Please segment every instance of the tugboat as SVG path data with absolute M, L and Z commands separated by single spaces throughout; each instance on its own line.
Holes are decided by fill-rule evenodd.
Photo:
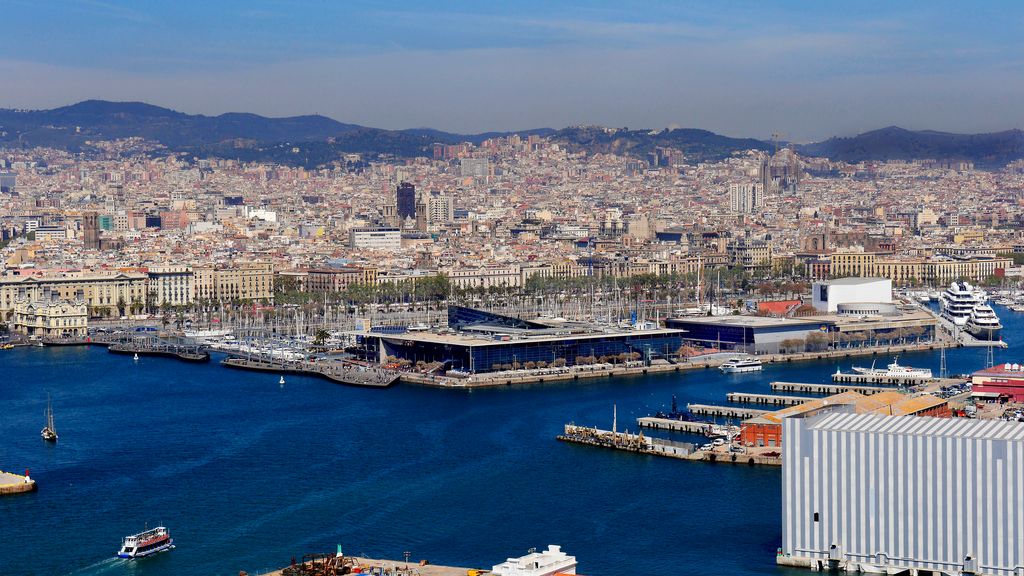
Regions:
M 48 397 L 47 409 L 45 413 L 46 419 L 46 425 L 41 431 L 41 435 L 44 440 L 50 442 L 56 442 L 58 438 L 55 428 L 51 402 L 49 395 Z
M 175 548 L 173 542 L 166 527 L 160 526 L 153 529 L 148 529 L 141 533 L 125 537 L 121 548 L 117 556 L 121 558 L 140 558 Z

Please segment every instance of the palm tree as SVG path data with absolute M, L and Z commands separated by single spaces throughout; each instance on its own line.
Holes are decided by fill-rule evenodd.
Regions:
M 316 332 L 313 342 L 314 345 L 319 346 L 323 346 L 330 335 L 326 330 L 321 329 Z

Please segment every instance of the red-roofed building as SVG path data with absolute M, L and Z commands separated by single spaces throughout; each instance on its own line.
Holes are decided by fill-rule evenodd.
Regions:
M 764 314 L 779 317 L 785 316 L 792 310 L 801 304 L 801 300 L 782 300 L 780 301 L 767 301 L 759 302 L 757 310 L 759 314 Z
M 1024 402 L 1024 364 L 1006 363 L 972 373 L 972 391 L 975 396 L 994 400 Z

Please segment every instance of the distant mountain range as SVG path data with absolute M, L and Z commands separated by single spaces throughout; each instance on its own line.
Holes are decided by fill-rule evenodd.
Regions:
M 959 160 L 969 160 L 982 167 L 1002 166 L 1009 162 L 1024 158 L 1024 132 L 1018 129 L 982 134 L 958 134 L 934 131 L 912 131 L 892 126 L 846 138 L 831 138 L 822 142 L 798 146 L 798 151 L 806 155 L 827 157 L 834 160 L 853 162 L 872 160 L 954 159 Z
M 91 141 L 138 137 L 161 143 L 171 151 L 184 152 L 203 157 L 212 156 L 316 166 L 338 159 L 344 153 L 406 157 L 431 155 L 434 143 L 480 142 L 492 137 L 507 136 L 513 132 L 490 132 L 481 134 L 457 134 L 427 128 L 388 130 L 344 123 L 319 115 L 273 118 L 244 113 L 228 113 L 217 116 L 192 115 L 140 102 L 115 102 L 92 100 L 49 110 L 22 110 L 0 109 L 0 146 L 15 147 L 45 146 L 80 151 Z M 800 153 L 845 161 L 934 158 L 969 160 L 980 166 L 998 166 L 1024 157 L 1024 134 L 1019 129 L 989 134 L 966 135 L 888 127 L 849 138 L 833 138 L 817 143 L 795 146 Z M 633 130 L 596 127 L 570 127 L 559 130 L 544 128 L 514 132 L 523 136 L 535 134 L 551 138 L 570 149 L 598 153 L 628 154 L 643 157 L 657 147 L 679 148 L 691 161 L 716 161 L 743 150 L 770 150 L 771 143 L 753 138 L 733 138 L 698 129 Z

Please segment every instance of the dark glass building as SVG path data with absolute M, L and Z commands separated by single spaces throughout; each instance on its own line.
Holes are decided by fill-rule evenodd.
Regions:
M 400 219 L 403 220 L 416 217 L 416 199 L 415 186 L 411 183 L 407 182 L 403 182 L 397 187 L 396 198 L 397 212 Z
M 417 362 L 442 362 L 446 368 L 474 373 L 501 370 L 504 366 L 562 359 L 569 366 L 575 365 L 578 357 L 599 357 L 638 353 L 640 359 L 654 359 L 676 354 L 682 343 L 685 331 L 674 329 L 634 330 L 619 332 L 576 332 L 475 309 L 453 306 L 449 310 L 449 325 L 460 330 L 455 334 L 439 334 L 428 332 L 380 333 L 375 330 L 359 336 L 369 358 L 380 361 L 392 357 Z

